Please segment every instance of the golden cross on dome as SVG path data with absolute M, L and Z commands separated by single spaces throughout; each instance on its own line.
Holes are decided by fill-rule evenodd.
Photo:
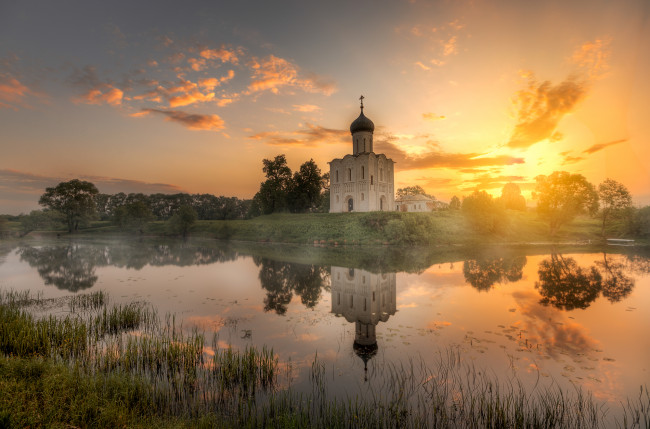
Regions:
M 364 108 L 363 103 L 363 99 L 365 98 L 362 94 L 359 99 L 361 103 L 361 106 L 360 106 L 362 110 Z

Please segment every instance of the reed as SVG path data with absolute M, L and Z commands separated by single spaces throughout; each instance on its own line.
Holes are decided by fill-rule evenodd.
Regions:
M 247 347 L 244 351 L 219 347 L 216 335 L 208 342 L 203 331 L 185 329 L 171 314 L 161 318 L 149 307 L 141 303 L 110 305 L 106 294 L 79 295 L 59 302 L 68 304 L 69 314 L 57 317 L 32 315 L 27 309 L 43 298 L 26 293 L 0 292 L 0 393 L 0 427 L 74 426 L 79 427 L 317 427 L 338 428 L 363 427 L 382 428 L 405 427 L 443 428 L 579 428 L 618 427 L 641 428 L 650 426 L 650 397 L 647 388 L 641 388 L 639 396 L 623 405 L 622 420 L 611 420 L 589 395 L 579 390 L 568 392 L 555 387 L 527 392 L 515 379 L 501 382 L 462 360 L 458 349 L 441 350 L 433 365 L 413 360 L 397 365 L 371 366 L 368 381 L 358 395 L 335 395 L 326 363 L 315 356 L 310 373 L 311 390 L 296 392 L 291 386 L 291 364 L 286 365 L 286 384 L 279 383 L 278 359 L 272 349 Z

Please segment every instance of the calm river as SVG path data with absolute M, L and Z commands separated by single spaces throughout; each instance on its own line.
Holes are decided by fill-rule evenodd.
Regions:
M 388 367 L 431 365 L 451 350 L 480 372 L 508 383 L 520 382 L 529 391 L 555 385 L 574 392 L 581 387 L 607 408 L 639 395 L 640 386 L 650 386 L 650 256 L 629 249 L 607 248 L 608 252 L 558 249 L 485 250 L 463 255 L 460 251 L 348 247 L 332 248 L 224 243 L 207 240 L 174 240 L 54 239 L 41 241 L 34 239 L 15 246 L 0 246 L 0 289 L 41 291 L 46 298 L 99 290 L 108 292 L 112 302 L 147 301 L 157 308 L 160 315 L 173 312 L 185 327 L 218 333 L 220 345 L 241 348 L 250 345 L 271 347 L 291 371 L 292 385 L 303 387 L 315 356 L 323 363 L 336 394 L 358 394 L 374 383 L 382 383 Z

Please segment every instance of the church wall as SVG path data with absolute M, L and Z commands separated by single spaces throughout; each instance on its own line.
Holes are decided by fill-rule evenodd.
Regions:
M 348 212 L 347 199 L 353 198 L 353 210 L 357 212 L 378 211 L 378 210 L 389 211 L 395 210 L 394 195 L 394 164 L 392 160 L 386 158 L 383 154 L 365 153 L 355 156 L 347 155 L 342 159 L 336 159 L 330 162 L 330 212 Z M 384 207 L 380 202 L 384 197 Z

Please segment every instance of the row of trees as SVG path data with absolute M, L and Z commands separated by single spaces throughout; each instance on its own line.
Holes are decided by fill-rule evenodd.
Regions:
M 109 220 L 121 227 L 142 231 L 146 224 L 155 220 L 167 221 L 171 232 L 186 235 L 191 225 L 197 220 L 212 220 L 243 219 L 247 217 L 250 210 L 251 201 L 241 200 L 235 197 L 226 197 L 207 194 L 157 194 L 147 195 L 140 193 L 101 194 L 93 183 L 76 179 L 66 182 L 61 182 L 55 187 L 47 188 L 38 203 L 46 208 L 42 211 L 33 211 L 28 215 L 19 217 L 24 234 L 34 230 L 52 228 L 61 222 L 66 225 L 68 232 L 73 232 L 94 219 Z
M 329 173 L 322 174 L 316 163 L 311 159 L 300 166 L 299 170 L 293 173 L 287 164 L 286 158 L 283 154 L 277 156 L 273 159 L 263 159 L 263 171 L 266 176 L 266 180 L 260 184 L 260 188 L 253 199 L 249 213 L 251 217 L 266 214 L 281 212 L 303 213 L 308 212 L 329 212 Z
M 596 188 L 583 175 L 557 171 L 547 176 L 541 175 L 536 177 L 536 187 L 533 196 L 537 202 L 537 213 L 548 223 L 550 235 L 555 235 L 561 227 L 571 222 L 580 214 L 599 215 L 602 220 L 601 233 L 605 235 L 606 228 L 615 220 L 625 220 L 628 231 L 634 233 L 633 228 L 644 228 L 645 212 L 635 216 L 630 193 L 624 185 L 611 179 L 607 179 Z M 488 232 L 499 232 L 508 220 L 504 209 L 526 210 L 525 201 L 517 184 L 509 183 L 503 187 L 501 197 L 495 199 L 484 191 L 477 191 L 463 198 L 461 209 L 467 216 L 471 224 L 478 230 Z M 459 200 L 455 197 L 450 204 L 450 208 L 458 207 Z M 635 226 L 635 218 L 639 219 Z

